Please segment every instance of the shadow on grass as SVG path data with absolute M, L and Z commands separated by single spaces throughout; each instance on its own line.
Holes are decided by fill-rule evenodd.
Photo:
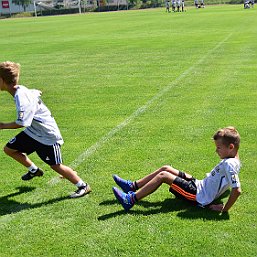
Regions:
M 21 194 L 30 192 L 36 189 L 33 187 L 18 187 L 15 189 L 19 190 L 17 192 L 1 197 L 0 198 L 0 216 L 6 215 L 8 214 L 20 212 L 20 211 L 28 209 L 39 208 L 39 207 L 51 204 L 67 199 L 70 199 L 67 197 L 61 197 L 52 199 L 44 202 L 33 204 L 25 203 L 21 203 L 11 199 L 10 198 L 14 197 Z
M 207 208 L 201 208 L 193 205 L 183 200 L 176 198 L 170 198 L 163 201 L 157 202 L 153 202 L 155 203 L 144 201 L 140 201 L 137 205 L 143 206 L 147 210 L 138 210 L 132 209 L 127 212 L 123 210 L 112 213 L 106 214 L 98 217 L 98 220 L 105 220 L 129 213 L 133 215 L 141 215 L 145 216 L 157 214 L 161 213 L 176 212 L 180 212 L 176 215 L 182 219 L 192 219 L 215 220 L 229 220 L 229 214 L 227 213 L 220 214 L 220 213 L 213 211 Z M 103 201 L 100 205 L 109 205 L 118 204 L 116 200 Z

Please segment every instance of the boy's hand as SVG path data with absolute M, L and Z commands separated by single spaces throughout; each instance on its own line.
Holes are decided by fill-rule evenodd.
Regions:
M 222 211 L 224 207 L 224 205 L 222 204 L 213 204 L 209 206 L 209 209 L 214 210 L 212 211 L 222 212 Z
M 0 122 L 0 129 L 16 129 L 24 127 L 21 125 L 16 124 L 16 122 L 4 123 Z

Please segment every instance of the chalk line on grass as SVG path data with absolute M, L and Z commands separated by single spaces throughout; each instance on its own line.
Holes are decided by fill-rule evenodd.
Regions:
M 231 37 L 232 33 L 229 33 L 223 40 L 216 44 L 214 48 L 208 51 L 206 55 L 199 59 L 195 64 L 191 66 L 173 81 L 165 87 L 149 100 L 146 103 L 146 104 L 140 107 L 133 113 L 121 123 L 108 132 L 106 135 L 101 138 L 93 145 L 80 154 L 69 166 L 75 169 L 79 166 L 88 158 L 93 154 L 107 142 L 116 134 L 124 128 L 136 118 L 148 110 L 151 105 L 162 97 L 166 93 L 175 86 L 190 73 L 199 65 L 206 59 L 224 43 Z M 57 183 L 61 180 L 57 177 L 51 179 L 48 183 L 53 185 Z
M 200 59 L 193 65 L 191 66 L 173 81 L 164 88 L 158 93 L 149 100 L 146 103 L 146 104 L 140 107 L 126 119 L 121 123 L 115 127 L 111 130 L 104 136 L 93 145 L 80 154 L 69 166 L 75 169 L 80 165 L 88 158 L 93 154 L 107 142 L 117 133 L 127 126 L 132 121 L 143 113 L 147 111 L 152 104 L 158 100 L 166 93 L 183 79 L 208 57 L 210 55 L 215 51 L 224 43 L 231 37 L 232 33 L 230 33 L 212 49 L 208 51 L 206 55 L 205 55 Z M 59 183 L 57 182 L 61 180 L 57 177 L 50 179 L 49 184 L 54 184 Z
M 152 104 L 158 100 L 167 92 L 176 85 L 191 72 L 195 69 L 196 66 L 200 64 L 212 53 L 217 49 L 231 37 L 232 33 L 230 33 L 212 49 L 205 55 L 193 65 L 186 70 L 178 77 L 149 100 L 148 99 L 147 103 L 139 108 L 126 119 L 121 123 L 115 127 L 104 136 L 97 142 L 82 153 L 70 164 L 71 167 L 75 169 L 81 164 L 90 156 L 93 154 L 100 148 L 118 132 L 128 125 L 131 122 L 140 115 L 149 109 L 149 108 Z

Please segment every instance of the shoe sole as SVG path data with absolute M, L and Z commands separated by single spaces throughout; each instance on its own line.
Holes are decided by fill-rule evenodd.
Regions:
M 114 194 L 116 198 L 123 207 L 126 212 L 129 211 L 132 206 L 130 207 L 128 207 L 128 206 L 124 204 L 123 200 L 119 193 L 118 192 L 117 193 L 118 189 L 114 187 L 112 189 Z

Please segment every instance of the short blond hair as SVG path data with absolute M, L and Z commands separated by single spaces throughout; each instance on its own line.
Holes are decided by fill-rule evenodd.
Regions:
M 0 63 L 0 76 L 4 81 L 7 85 L 13 86 L 18 84 L 20 72 L 20 64 L 8 61 Z
M 230 126 L 228 127 L 227 127 L 220 129 L 213 135 L 213 139 L 216 140 L 221 139 L 222 143 L 227 146 L 228 146 L 231 144 L 233 144 L 237 150 L 238 148 L 239 150 L 240 141 L 240 137 L 239 133 L 235 127 Z

